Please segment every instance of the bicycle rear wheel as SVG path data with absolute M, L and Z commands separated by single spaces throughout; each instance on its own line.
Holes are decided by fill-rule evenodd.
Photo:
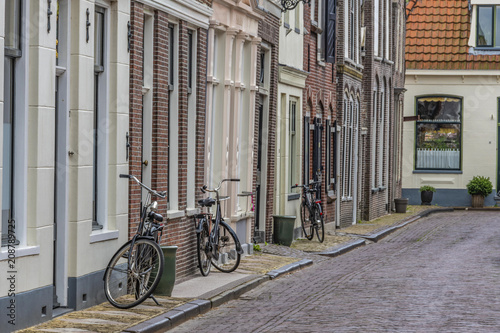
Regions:
M 224 223 L 219 223 L 219 238 L 218 242 L 219 256 L 218 260 L 212 259 L 212 265 L 220 271 L 227 273 L 233 272 L 239 265 L 241 258 L 240 254 L 237 250 L 237 244 L 239 244 L 239 241 L 234 235 L 231 231 L 229 226 Z
M 304 200 L 303 200 L 300 207 L 301 223 L 303 232 L 306 239 L 310 240 L 313 238 L 314 234 L 313 225 L 311 217 L 311 213 Z
M 109 302 L 115 307 L 124 309 L 133 307 L 141 303 L 150 296 L 158 284 L 163 272 L 164 258 L 163 253 L 157 243 L 149 239 L 137 238 L 131 248 L 131 240 L 123 245 L 115 254 L 110 261 L 105 272 L 104 279 L 105 295 Z
M 203 276 L 207 276 L 209 274 L 211 266 L 211 262 L 209 254 L 210 253 L 208 224 L 204 219 L 199 222 L 202 223 L 201 230 L 197 235 L 197 251 L 198 263 L 200 271 Z
M 324 217 L 322 211 L 321 205 L 320 204 L 316 204 L 314 208 L 314 213 L 315 223 L 314 227 L 316 231 L 316 234 L 320 243 L 324 242 Z

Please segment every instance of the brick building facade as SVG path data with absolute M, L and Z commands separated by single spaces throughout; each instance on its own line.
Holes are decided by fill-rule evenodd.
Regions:
M 302 106 L 303 110 L 303 183 L 307 184 L 313 181 L 321 181 L 317 195 L 322 201 L 322 205 L 325 216 L 325 224 L 335 221 L 336 210 L 335 177 L 331 177 L 336 171 L 334 152 L 335 144 L 331 134 L 334 122 L 337 118 L 336 105 L 336 68 L 333 64 L 335 60 L 335 23 L 336 1 L 330 0 L 312 0 L 310 6 L 304 6 L 303 24 L 304 30 L 303 61 L 303 70 L 308 73 L 303 94 Z
M 162 244 L 178 246 L 176 275 L 180 278 L 193 273 L 196 268 L 196 237 L 192 215 L 198 212 L 195 201 L 200 198 L 201 192 L 197 191 L 204 183 L 204 168 L 205 118 L 207 37 L 209 17 L 211 10 L 207 1 L 186 1 L 182 9 L 170 2 L 165 2 L 161 5 L 132 1 L 131 7 L 130 74 L 130 126 L 128 138 L 129 173 L 136 176 L 144 183 L 154 189 L 167 191 L 167 199 L 159 201 L 159 213 L 166 217 L 166 228 Z M 138 185 L 130 183 L 129 190 L 129 237 L 135 233 L 140 217 L 140 209 L 144 194 Z
M 256 97 L 256 106 L 254 130 L 254 163 L 256 170 L 254 177 L 254 215 L 253 235 L 252 242 L 259 243 L 272 241 L 272 216 L 274 212 L 276 174 L 275 170 L 276 150 L 276 131 L 277 121 L 278 77 L 279 33 L 281 10 L 273 1 L 259 1 L 264 10 L 263 19 L 259 21 L 258 32 L 261 42 L 257 50 L 257 79 L 258 93 Z

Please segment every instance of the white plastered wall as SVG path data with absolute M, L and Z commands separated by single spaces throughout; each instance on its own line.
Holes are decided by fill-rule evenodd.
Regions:
M 96 3 L 106 8 L 108 24 L 107 65 L 108 96 L 106 105 L 109 126 L 103 131 L 107 141 L 107 170 L 105 178 L 107 194 L 106 217 L 102 222 L 104 229 L 92 231 L 92 182 L 93 166 L 91 131 L 93 127 L 94 31 L 90 29 L 90 40 L 86 43 L 85 12 L 89 7 L 91 27 L 94 27 L 94 1 L 72 1 L 73 22 L 71 60 L 72 75 L 71 79 L 70 134 L 68 150 L 75 152 L 69 159 L 69 256 L 69 264 L 68 273 L 69 277 L 77 277 L 104 269 L 112 253 L 128 239 L 128 180 L 118 178 L 120 173 L 128 173 L 128 164 L 126 160 L 126 135 L 129 125 L 128 115 L 129 111 L 129 54 L 127 50 L 127 23 L 130 19 L 130 2 L 115 1 L 111 2 L 100 1 Z
M 408 90 L 405 94 L 404 116 L 416 116 L 415 103 L 415 97 L 425 95 L 447 95 L 463 97 L 462 120 L 462 173 L 414 173 L 415 139 L 415 121 L 404 122 L 403 127 L 403 188 L 416 189 L 423 185 L 429 184 L 437 188 L 456 189 L 465 189 L 468 182 L 473 176 L 478 175 L 490 177 L 492 183 L 496 185 L 497 155 L 497 131 L 498 97 L 500 97 L 500 71 L 446 71 L 415 71 L 407 70 L 405 86 Z

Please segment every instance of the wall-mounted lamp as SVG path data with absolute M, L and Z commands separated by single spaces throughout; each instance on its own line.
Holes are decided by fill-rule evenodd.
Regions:
M 305 5 L 306 4 L 310 5 L 310 0 L 281 0 L 282 13 L 283 12 L 285 12 L 289 10 L 293 10 L 298 4 L 298 3 L 302 1 Z

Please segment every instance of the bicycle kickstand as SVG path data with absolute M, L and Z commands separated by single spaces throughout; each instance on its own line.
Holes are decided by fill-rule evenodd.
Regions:
M 148 297 L 150 298 L 155 302 L 157 306 L 161 306 L 154 296 L 152 294 Z

